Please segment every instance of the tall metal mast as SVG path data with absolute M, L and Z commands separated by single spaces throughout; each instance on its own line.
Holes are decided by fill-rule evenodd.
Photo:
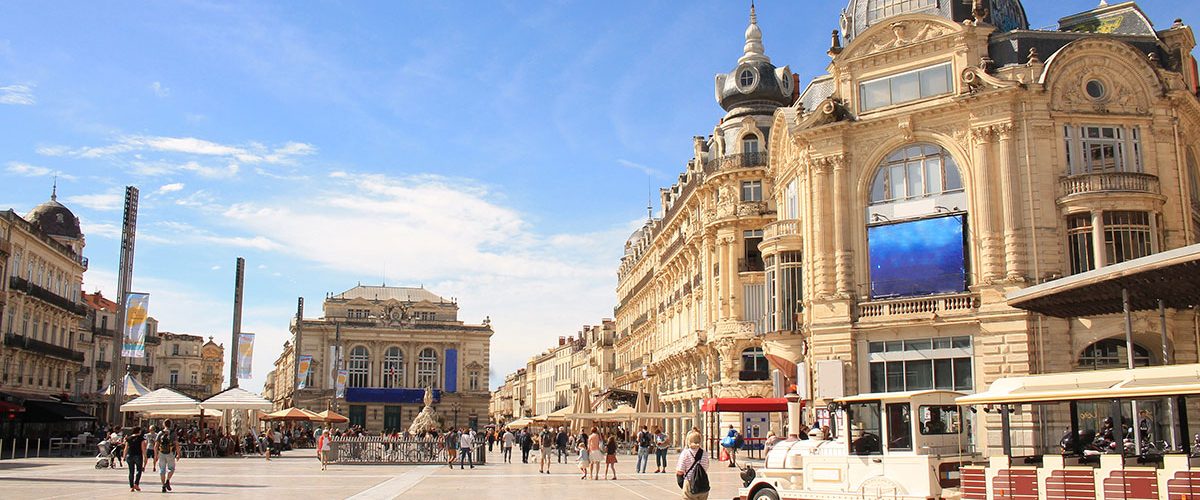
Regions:
M 298 297 L 296 318 L 295 335 L 293 343 L 293 353 L 294 375 L 291 384 L 290 393 L 292 394 L 291 403 L 294 408 L 296 405 L 297 384 L 300 379 L 299 359 L 301 354 L 301 348 L 303 328 L 302 323 L 303 323 L 304 297 Z
M 230 388 L 238 387 L 238 373 L 239 343 L 241 330 L 244 274 L 245 261 L 243 257 L 237 257 L 236 264 L 236 268 L 232 333 L 232 351 L 230 367 Z
M 139 192 L 135 186 L 127 186 L 125 194 L 124 212 L 120 253 L 117 298 L 117 313 L 116 330 L 113 336 L 113 352 L 109 375 L 112 391 L 109 408 L 109 424 L 115 426 L 121 419 L 120 405 L 124 395 L 124 386 L 121 382 L 126 371 L 126 367 L 122 353 L 127 319 L 126 303 L 132 280 Z

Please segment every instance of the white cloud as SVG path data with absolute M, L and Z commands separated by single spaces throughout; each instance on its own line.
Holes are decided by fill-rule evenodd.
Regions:
M 76 195 L 70 196 L 66 198 L 67 203 L 82 206 L 94 210 L 103 211 L 122 210 L 124 203 L 124 194 L 119 191 L 111 191 L 103 193 Z
M 160 194 L 164 194 L 181 191 L 185 187 L 184 183 L 172 183 L 161 186 L 157 191 Z
M 6 168 L 7 173 L 28 177 L 42 177 L 55 175 L 59 178 L 66 180 L 76 180 L 77 176 L 56 172 L 46 167 L 39 166 L 18 162 L 9 162 Z
M 211 266 L 210 270 L 215 271 L 220 270 L 222 267 L 219 265 L 214 265 L 212 266 Z
M 17 105 L 32 105 L 36 103 L 32 85 L 18 84 L 12 85 L 0 86 L 0 104 Z
M 156 176 L 176 172 L 189 172 L 203 177 L 216 178 L 232 177 L 240 173 L 242 164 L 283 166 L 294 165 L 301 158 L 313 155 L 317 150 L 315 146 L 306 143 L 290 141 L 274 148 L 254 141 L 244 145 L 230 145 L 192 137 L 183 137 L 133 135 L 122 137 L 108 145 L 74 148 L 58 145 L 40 146 L 35 151 L 46 156 L 61 156 L 90 159 L 108 159 L 127 168 L 137 175 Z M 258 168 L 259 173 L 277 174 Z
M 156 96 L 161 97 L 166 97 L 170 95 L 170 89 L 166 87 L 159 81 L 155 81 L 150 84 L 150 89 Z
M 617 162 L 621 166 L 641 172 L 648 176 L 662 177 L 665 175 L 660 171 L 635 162 L 623 159 L 618 159 Z
M 81 221 L 81 229 L 84 235 L 89 239 L 97 237 L 112 239 L 116 239 L 120 237 L 121 229 L 119 225 L 111 223 L 92 223 L 85 219 Z
M 170 245 L 198 245 L 202 244 L 269 251 L 279 249 L 279 244 L 264 236 L 237 236 L 217 234 L 205 229 L 188 223 L 171 221 L 158 222 L 153 226 L 152 233 L 146 235 L 145 240 L 156 243 Z

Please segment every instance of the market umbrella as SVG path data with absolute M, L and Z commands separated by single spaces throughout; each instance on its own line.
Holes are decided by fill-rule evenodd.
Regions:
M 200 407 L 211 410 L 249 410 L 268 411 L 275 409 L 273 403 L 257 395 L 239 387 L 232 387 L 216 394 L 206 399 L 200 403 Z
M 586 419 L 576 418 L 577 415 L 583 415 L 592 413 L 592 403 L 590 395 L 590 388 L 586 385 L 581 385 L 577 391 L 575 397 L 575 401 L 570 415 L 565 416 L 570 420 L 582 420 L 578 425 L 581 427 L 586 427 L 587 423 Z
M 310 421 L 312 413 L 294 407 L 282 410 L 260 416 L 258 420 L 269 421 Z
M 194 399 L 169 388 L 162 388 L 148 393 L 120 406 L 120 411 L 125 412 L 179 411 L 191 411 L 194 415 L 199 409 L 199 403 Z
M 331 410 L 327 410 L 314 414 L 313 420 L 329 423 L 348 423 L 350 419 Z
M 124 384 L 123 394 L 127 397 L 139 397 L 145 395 L 153 391 L 149 389 L 130 374 L 126 374 L 120 383 Z M 113 395 L 116 385 L 110 385 L 104 393 L 104 395 L 109 396 Z

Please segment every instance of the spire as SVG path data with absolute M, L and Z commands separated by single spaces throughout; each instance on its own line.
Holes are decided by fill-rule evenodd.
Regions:
M 57 181 L 57 174 L 55 174 L 53 179 L 51 201 L 56 201 Z
M 769 58 L 764 54 L 761 31 L 757 24 L 756 10 L 753 2 L 751 2 L 750 11 L 750 18 L 749 25 L 745 32 L 745 36 L 744 55 L 739 59 L 738 64 L 752 62 L 770 62 Z

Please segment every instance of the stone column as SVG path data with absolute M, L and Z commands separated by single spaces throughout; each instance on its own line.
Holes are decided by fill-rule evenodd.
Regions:
M 829 174 L 830 164 L 827 159 L 822 158 L 813 161 L 811 165 L 815 182 L 814 207 L 811 216 L 814 229 L 814 248 L 819 255 L 813 256 L 817 266 L 817 297 L 827 297 L 832 295 L 835 284 L 834 273 L 835 251 L 829 229 L 830 223 L 830 216 L 827 211 L 830 186 Z
M 848 206 L 849 201 L 852 197 L 848 185 L 847 160 L 844 154 L 827 158 L 833 167 L 833 181 L 834 185 L 833 208 L 834 241 L 836 264 L 836 289 L 839 296 L 844 297 L 852 297 L 851 258 L 850 237 L 849 233 L 851 226 L 848 220 L 849 211 Z
M 975 232 L 979 237 L 981 252 L 980 265 L 983 284 L 990 283 L 1003 278 L 1004 267 L 1000 237 L 995 226 L 992 198 L 993 194 L 986 187 L 994 177 L 990 158 L 991 144 L 994 139 L 994 131 L 991 126 L 972 128 L 974 160 L 976 165 L 972 193 L 977 203 L 977 225 Z
M 1104 232 L 1103 210 L 1094 210 L 1092 214 L 1093 263 L 1095 270 L 1107 266 L 1106 258 L 1107 260 Z
M 996 135 L 998 139 L 998 164 L 1000 175 L 1002 197 L 1005 263 L 1006 267 L 1006 280 L 1019 280 L 1025 276 L 1027 259 L 1023 258 L 1032 251 L 1024 245 L 1019 230 L 1021 189 L 1015 165 L 1011 160 L 1013 154 L 1011 141 L 1013 130 L 1013 124 L 1002 124 L 995 127 Z

